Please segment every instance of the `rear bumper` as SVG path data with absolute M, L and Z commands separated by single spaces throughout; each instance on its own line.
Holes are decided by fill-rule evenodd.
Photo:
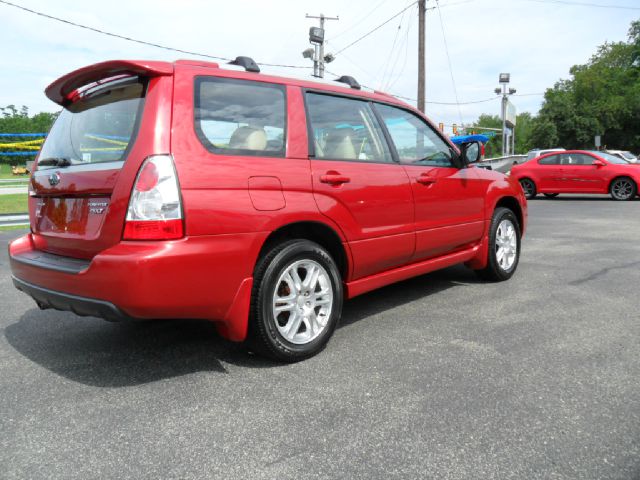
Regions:
M 80 316 L 90 316 L 103 318 L 110 321 L 118 321 L 129 320 L 133 319 L 123 312 L 117 307 L 111 303 L 106 301 L 72 295 L 40 287 L 18 279 L 12 276 L 13 283 L 16 288 L 32 297 L 37 304 L 42 309 L 46 309 L 51 308 L 64 311 L 70 311 Z
M 97 316 L 110 320 L 135 319 L 204 319 L 218 322 L 219 331 L 230 340 L 242 341 L 246 335 L 253 269 L 260 247 L 267 233 L 188 237 L 173 241 L 121 242 L 86 261 L 80 261 L 43 253 L 37 250 L 30 234 L 20 238 L 8 245 L 11 267 L 16 287 L 28 294 L 41 306 L 71 311 L 79 315 Z

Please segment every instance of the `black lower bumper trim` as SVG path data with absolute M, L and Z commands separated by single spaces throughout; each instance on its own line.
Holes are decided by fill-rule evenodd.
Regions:
M 67 257 L 53 254 L 37 250 L 33 250 L 10 257 L 15 261 L 36 267 L 50 269 L 73 274 L 77 274 L 88 268 L 91 262 L 90 260 Z
M 111 321 L 121 321 L 134 320 L 115 305 L 106 301 L 73 295 L 52 290 L 34 285 L 12 276 L 12 279 L 15 287 L 32 297 L 41 309 L 46 309 L 51 308 L 63 311 L 69 311 L 81 316 L 90 316 L 102 318 Z

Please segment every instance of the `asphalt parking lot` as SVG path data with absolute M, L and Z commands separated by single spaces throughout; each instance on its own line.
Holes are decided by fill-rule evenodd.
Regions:
M 0 255 L 0 477 L 7 479 L 168 478 L 281 479 L 320 478 L 371 479 L 488 479 L 639 479 L 640 470 L 640 201 L 616 203 L 607 197 L 563 197 L 530 201 L 530 222 L 519 270 L 508 284 L 485 284 L 461 266 L 391 286 L 347 302 L 342 324 L 325 351 L 313 359 L 294 365 L 277 365 L 248 354 L 239 346 L 218 339 L 211 324 L 195 322 L 149 322 L 137 324 L 114 324 L 55 311 L 39 311 L 28 297 L 12 288 L 5 248 Z M 21 231 L 0 233 L 2 245 Z

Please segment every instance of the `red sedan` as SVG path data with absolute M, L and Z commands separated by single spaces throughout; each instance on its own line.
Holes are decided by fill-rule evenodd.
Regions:
M 640 182 L 640 164 L 630 164 L 615 156 L 602 152 L 592 151 L 572 150 L 563 152 L 554 152 L 513 167 L 510 175 L 519 181 L 527 198 L 532 200 L 539 192 L 551 198 L 563 193 L 610 194 L 614 200 L 632 200 L 638 193 L 638 186 Z

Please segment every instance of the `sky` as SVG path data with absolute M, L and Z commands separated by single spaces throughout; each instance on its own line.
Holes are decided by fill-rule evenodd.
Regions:
M 118 34 L 189 51 L 230 58 L 245 54 L 259 62 L 311 66 L 311 61 L 302 57 L 301 52 L 308 47 L 308 29 L 319 21 L 305 18 L 305 14 L 338 16 L 339 20 L 326 22 L 326 52 L 337 53 L 335 60 L 325 67 L 334 74 L 354 76 L 361 84 L 413 99 L 417 97 L 417 57 L 418 13 L 415 5 L 353 45 L 349 45 L 411 4 L 413 0 L 273 0 L 267 1 L 229 0 L 111 0 L 107 2 L 80 2 L 69 0 L 11 0 L 16 4 L 77 23 Z M 640 0 L 438 0 L 427 0 L 426 29 L 426 84 L 427 114 L 433 121 L 447 124 L 471 124 L 483 113 L 499 115 L 500 103 L 495 96 L 499 73 L 508 72 L 517 94 L 511 99 L 519 112 L 537 113 L 543 99 L 542 93 L 560 79 L 569 78 L 570 66 L 587 62 L 601 43 L 625 41 L 630 23 L 640 18 Z M 58 77 L 76 68 L 110 59 L 147 59 L 170 60 L 199 57 L 138 44 L 104 35 L 38 16 L 0 2 L 0 50 L 5 67 L 0 79 L 0 105 L 28 105 L 30 113 L 59 110 L 44 94 L 45 87 Z M 263 72 L 287 76 L 311 76 L 311 69 L 263 67 Z M 465 103 L 492 98 L 483 103 Z M 327 72 L 326 79 L 337 78 Z

